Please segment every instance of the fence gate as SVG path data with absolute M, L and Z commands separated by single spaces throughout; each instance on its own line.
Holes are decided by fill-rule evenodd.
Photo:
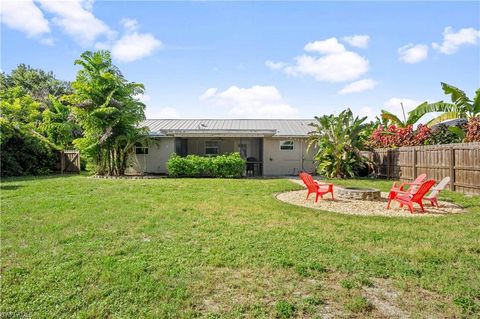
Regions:
M 71 150 L 60 151 L 60 168 L 61 174 L 72 172 L 80 173 L 81 170 L 80 165 L 80 155 L 79 151 Z

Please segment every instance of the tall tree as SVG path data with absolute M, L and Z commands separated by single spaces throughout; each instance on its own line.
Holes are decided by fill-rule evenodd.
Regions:
M 0 76 L 1 91 L 3 96 L 8 101 L 13 98 L 23 103 L 30 99 L 35 100 L 35 112 L 38 118 L 28 124 L 30 130 L 34 137 L 43 139 L 57 150 L 72 146 L 75 131 L 78 135 L 80 132 L 71 113 L 71 109 L 66 103 L 62 102 L 62 96 L 73 93 L 70 82 L 60 80 L 55 77 L 53 73 L 33 68 L 24 64 L 20 64 L 8 74 L 2 73 Z M 24 107 L 31 106 L 32 104 L 26 103 Z M 9 112 L 7 105 L 5 104 L 5 110 Z M 27 120 L 23 117 L 23 121 Z
M 1 168 L 0 172 L 2 176 L 36 174 L 43 174 L 51 172 L 55 167 L 55 155 L 53 151 L 55 147 L 50 141 L 38 132 L 38 125 L 41 121 L 42 117 L 40 109 L 41 104 L 28 94 L 20 86 L 8 88 L 2 87 L 0 91 L 0 126 Z
M 57 79 L 52 72 L 47 72 L 40 69 L 36 69 L 24 64 L 20 64 L 14 69 L 11 72 L 5 79 L 5 85 L 8 87 L 22 87 L 23 90 L 37 101 L 41 103 L 43 108 L 45 108 L 50 104 L 51 100 L 48 96 L 60 97 L 66 94 L 72 93 L 70 82 Z
M 123 76 L 117 67 L 112 64 L 110 53 L 106 51 L 93 52 L 87 51 L 82 54 L 80 59 L 76 60 L 75 64 L 82 67 L 77 74 L 76 80 L 72 83 L 75 93 L 69 99 L 74 106 L 74 113 L 76 118 L 83 130 L 84 137 L 75 140 L 75 145 L 88 157 L 90 168 L 99 174 L 118 175 L 123 174 L 127 165 L 128 155 L 136 141 L 144 139 L 145 130 L 136 126 L 145 118 L 144 113 L 145 105 L 135 97 L 144 92 L 144 86 L 138 83 L 128 82 Z

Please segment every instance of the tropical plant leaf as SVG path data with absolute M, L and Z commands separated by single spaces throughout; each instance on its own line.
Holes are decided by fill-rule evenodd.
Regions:
M 456 126 L 452 126 L 448 127 L 448 129 L 449 131 L 455 133 L 462 141 L 465 137 L 465 131 L 460 128 Z
M 451 96 L 451 100 L 454 104 L 459 105 L 465 105 L 472 101 L 470 101 L 465 92 L 456 87 L 443 82 L 441 82 L 441 85 L 443 90 L 446 95 L 450 95 Z
M 427 126 L 431 127 L 431 126 L 444 122 L 444 121 L 457 119 L 461 117 L 459 113 L 457 112 L 446 112 L 442 114 L 431 120 L 427 123 Z
M 425 115 L 425 114 L 433 112 L 450 112 L 455 110 L 457 108 L 454 104 L 441 101 L 438 101 L 440 102 L 432 103 L 424 102 L 408 113 L 410 115 L 408 116 L 417 117 L 419 119 Z
M 405 126 L 405 123 L 398 118 L 397 116 L 392 113 L 385 110 L 381 110 L 381 117 L 382 119 L 391 121 L 394 124 L 398 126 L 403 127 Z
M 480 114 L 480 88 L 476 90 L 476 94 L 474 99 L 473 102 L 473 112 L 472 116 L 476 116 L 476 115 Z

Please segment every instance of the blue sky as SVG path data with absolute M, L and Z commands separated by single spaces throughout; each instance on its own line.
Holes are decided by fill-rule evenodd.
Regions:
M 471 96 L 480 85 L 480 4 L 475 2 L 221 2 L 94 1 L 3 0 L 1 12 L 1 69 L 7 73 L 19 63 L 53 71 L 60 79 L 73 80 L 78 69 L 72 63 L 83 51 L 101 48 L 111 50 L 114 60 L 128 80 L 145 83 L 147 93 L 142 98 L 147 105 L 147 118 L 310 118 L 316 115 L 336 113 L 349 106 L 358 115 L 374 116 L 383 108 L 399 114 L 401 100 L 408 109 L 425 100 L 434 101 L 444 98 L 440 86 L 441 81 L 460 87 Z

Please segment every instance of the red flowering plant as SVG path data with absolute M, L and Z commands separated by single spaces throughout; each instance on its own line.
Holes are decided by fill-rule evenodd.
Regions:
M 480 142 L 480 116 L 476 116 L 470 118 L 466 126 L 466 129 L 465 142 Z
M 368 143 L 371 148 L 388 148 L 406 146 L 411 146 L 424 145 L 426 140 L 431 136 L 431 129 L 424 125 L 420 124 L 415 131 L 412 125 L 409 125 L 403 128 L 392 125 L 385 126 L 381 125 L 373 131 Z

